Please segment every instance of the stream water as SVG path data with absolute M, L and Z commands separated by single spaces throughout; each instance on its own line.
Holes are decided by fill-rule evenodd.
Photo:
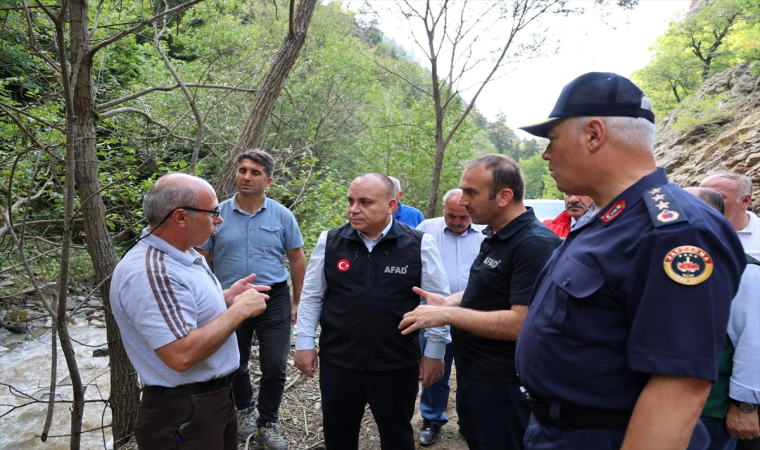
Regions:
M 61 450 L 69 448 L 70 418 L 70 403 L 57 403 L 47 441 L 43 443 L 40 439 L 47 411 L 47 400 L 49 396 L 51 357 L 51 339 L 50 328 L 35 329 L 33 334 L 13 334 L 4 329 L 0 330 L 0 384 L 0 437 L 0 449 L 16 450 L 39 449 Z M 82 381 L 87 387 L 84 399 L 95 401 L 86 404 L 81 449 L 112 449 L 112 440 L 110 427 L 101 430 L 101 426 L 111 424 L 111 410 L 107 408 L 103 400 L 107 399 L 110 391 L 109 357 L 93 357 L 93 352 L 98 348 L 106 348 L 106 329 L 87 325 L 84 320 L 82 325 L 68 327 L 75 342 L 74 346 Z M 64 357 L 59 344 L 56 398 L 60 400 L 72 400 L 72 391 Z M 45 401 L 37 403 L 34 399 Z M 13 391 L 6 385 L 13 386 Z

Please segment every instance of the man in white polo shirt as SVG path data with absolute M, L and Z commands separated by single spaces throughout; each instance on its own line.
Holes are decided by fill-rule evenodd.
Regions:
M 148 449 L 184 447 L 233 450 L 237 448 L 237 422 L 229 385 L 232 372 L 237 368 L 239 356 L 234 331 L 243 320 L 265 312 L 267 296 L 256 291 L 269 289 L 251 285 L 255 274 L 237 281 L 228 290 L 223 290 L 202 256 L 192 248 L 206 242 L 222 221 L 215 192 L 205 180 L 185 174 L 169 174 L 160 178 L 143 199 L 143 208 L 150 225 L 115 268 L 110 291 L 112 308 L 129 358 L 145 385 L 134 430 L 138 447 Z

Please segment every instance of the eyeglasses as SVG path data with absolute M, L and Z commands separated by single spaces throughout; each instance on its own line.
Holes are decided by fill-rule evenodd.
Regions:
M 176 209 L 183 209 L 185 210 L 201 212 L 205 212 L 214 216 L 215 217 L 219 217 L 220 215 L 220 207 L 218 206 L 213 210 L 202 209 L 191 207 L 184 206 Z
M 141 240 L 149 236 L 161 226 L 176 210 L 180 209 L 192 211 L 203 212 L 210 214 L 214 217 L 220 217 L 220 207 L 218 206 L 213 210 L 209 210 L 185 206 L 174 209 L 168 213 L 156 227 L 151 227 L 150 231 L 144 236 L 139 237 L 122 255 L 122 259 L 126 253 L 131 249 Z

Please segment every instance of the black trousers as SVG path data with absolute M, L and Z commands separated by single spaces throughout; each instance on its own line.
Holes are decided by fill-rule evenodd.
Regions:
M 737 441 L 736 450 L 760 450 L 760 437 L 755 439 L 746 440 L 740 439 Z
M 279 408 L 282 400 L 286 378 L 287 360 L 290 348 L 290 336 L 291 326 L 290 315 L 291 311 L 290 292 L 287 283 L 282 283 L 267 294 L 271 297 L 267 304 L 267 308 L 263 315 L 244 320 L 236 330 L 236 334 L 240 356 L 239 367 L 233 373 L 232 387 L 236 408 L 240 410 L 258 404 L 259 418 L 256 426 L 263 426 L 268 422 L 277 422 Z M 262 373 L 258 398 L 254 400 L 249 365 L 252 338 L 255 331 L 258 338 L 260 366 Z
M 147 390 L 143 391 L 139 410 L 134 426 L 134 433 L 139 449 L 180 449 L 237 450 L 237 422 L 230 387 L 225 387 L 216 391 L 192 395 L 159 395 Z
M 493 449 L 508 450 L 523 450 L 523 439 L 530 414 L 529 406 L 519 389 L 519 383 L 497 383 L 477 379 L 466 374 L 461 369 L 457 374 L 457 394 L 460 428 L 465 437 L 470 450 L 489 450 Z
M 398 370 L 373 372 L 344 369 L 320 359 L 320 385 L 322 397 L 323 426 L 326 450 L 357 450 L 358 446 L 360 427 L 366 404 L 369 404 L 378 427 L 382 450 L 414 450 L 415 446 L 413 430 L 411 425 L 418 388 L 419 367 L 415 365 L 409 368 Z

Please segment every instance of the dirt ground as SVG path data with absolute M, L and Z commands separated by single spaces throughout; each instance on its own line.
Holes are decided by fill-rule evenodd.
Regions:
M 310 379 L 300 374 L 293 364 L 293 349 L 291 348 L 288 364 L 288 372 L 285 392 L 280 410 L 280 422 L 289 450 L 311 450 L 324 449 L 321 410 L 321 397 L 317 378 Z M 454 366 L 450 382 L 452 387 L 449 399 L 449 405 L 446 414 L 450 422 L 442 428 L 437 442 L 429 446 L 422 446 L 417 443 L 417 449 L 441 450 L 467 450 L 467 446 L 456 425 L 457 416 L 454 405 L 456 388 L 455 371 Z M 368 407 L 362 423 L 359 450 L 380 450 L 379 435 L 371 412 Z M 257 389 L 260 373 L 258 362 L 258 348 L 254 346 L 251 361 L 251 370 L 254 377 L 254 388 Z M 419 411 L 419 395 L 412 424 L 415 434 L 415 442 L 422 420 Z M 245 444 L 241 443 L 239 450 L 245 449 Z M 249 449 L 254 447 L 252 441 Z

